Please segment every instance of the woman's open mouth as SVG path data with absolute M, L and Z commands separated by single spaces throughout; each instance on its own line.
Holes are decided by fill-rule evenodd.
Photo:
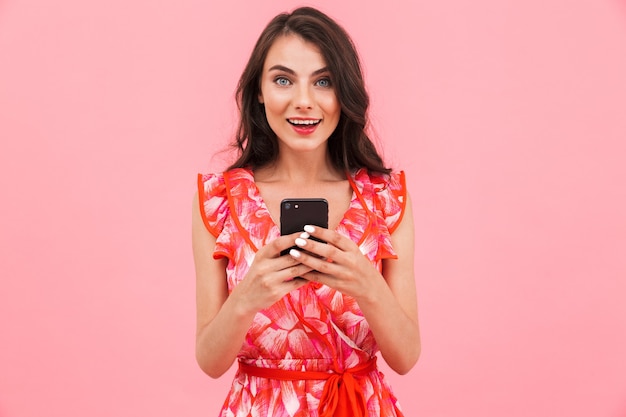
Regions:
M 295 132 L 302 135 L 306 135 L 311 133 L 315 131 L 316 127 L 321 123 L 321 119 L 286 119 L 292 126 Z

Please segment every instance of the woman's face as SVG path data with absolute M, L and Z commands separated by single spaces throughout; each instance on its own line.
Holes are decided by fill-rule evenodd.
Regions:
M 268 123 L 278 138 L 281 152 L 287 147 L 296 151 L 310 151 L 325 148 L 328 139 L 337 126 L 340 118 L 341 110 L 325 61 L 317 46 L 304 40 L 296 35 L 285 35 L 276 39 L 269 50 L 265 61 L 261 78 L 261 91 L 258 98 L 265 108 Z

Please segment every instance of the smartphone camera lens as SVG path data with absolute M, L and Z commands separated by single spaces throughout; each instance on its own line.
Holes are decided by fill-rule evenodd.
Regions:
M 286 210 L 289 210 L 291 208 L 291 204 L 289 203 L 285 203 L 284 206 Z

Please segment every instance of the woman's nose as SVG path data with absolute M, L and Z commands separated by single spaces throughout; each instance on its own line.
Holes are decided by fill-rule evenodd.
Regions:
M 299 109 L 312 108 L 313 104 L 313 98 L 312 93 L 307 85 L 300 85 L 296 90 L 294 100 L 295 107 Z

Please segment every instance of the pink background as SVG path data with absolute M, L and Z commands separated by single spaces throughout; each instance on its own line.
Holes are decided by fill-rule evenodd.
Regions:
M 312 2 L 344 24 L 360 48 L 373 101 L 372 116 L 390 164 L 406 170 L 414 204 L 417 231 L 416 268 L 424 354 L 413 371 L 404 378 L 387 372 L 408 416 L 625 417 L 626 409 L 626 3 L 616 0 L 335 1 Z M 223 169 L 227 155 L 210 156 L 226 146 L 234 127 L 233 90 L 258 33 L 273 15 L 298 5 L 288 1 L 160 1 L 146 0 L 66 1 L 0 0 L 0 188 L 2 195 L 0 232 L 0 417 L 79 416 L 216 416 L 230 382 L 230 375 L 215 381 L 202 374 L 194 360 L 194 277 L 190 247 L 190 213 L 196 173 Z

